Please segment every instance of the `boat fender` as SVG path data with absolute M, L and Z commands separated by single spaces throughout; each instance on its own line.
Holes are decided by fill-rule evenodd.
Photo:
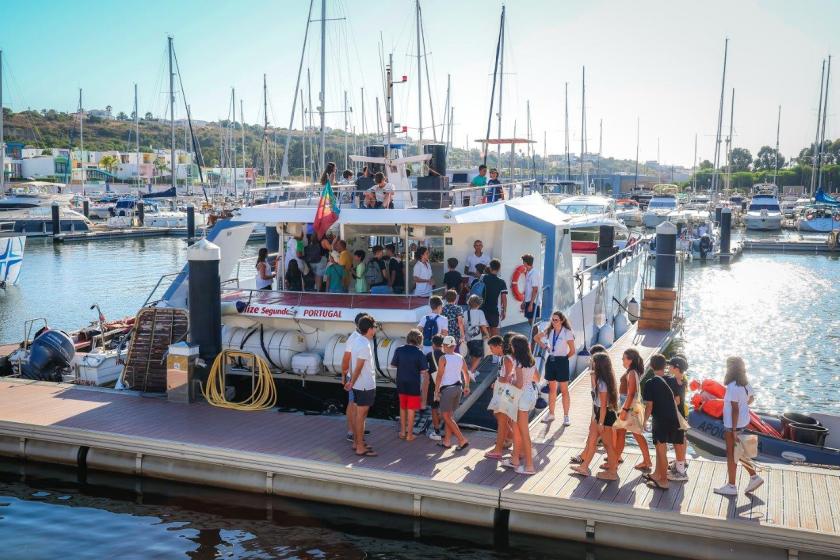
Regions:
M 640 305 L 634 296 L 628 303 L 626 307 L 630 321 L 634 323 L 639 319 L 640 315 Z
M 519 280 L 524 276 L 527 271 L 525 265 L 519 265 L 514 271 L 511 278 L 511 291 L 515 299 L 520 302 L 524 302 L 524 294 L 522 290 L 519 286 Z
M 610 348 L 614 344 L 615 338 L 616 333 L 614 327 L 609 323 L 605 323 L 598 332 L 598 343 L 602 345 L 606 348 Z
M 716 398 L 723 398 L 725 394 L 726 390 L 724 386 L 720 383 L 714 380 L 710 379 L 702 380 L 701 386 L 701 390 L 712 395 Z
M 263 352 L 264 356 L 270 365 L 276 370 L 281 370 L 282 368 L 280 367 L 271 359 L 270 354 L 265 344 L 264 339 L 264 326 L 261 322 L 260 327 L 260 346 Z M 252 333 L 249 333 L 243 340 L 242 344 L 244 344 L 247 339 Z
M 574 371 L 575 376 L 577 376 L 584 372 L 589 367 L 590 357 L 590 353 L 587 348 L 582 348 L 576 355 L 576 361 Z
M 723 408 L 724 404 L 723 399 L 719 398 L 715 398 L 703 402 L 701 409 L 702 412 L 714 418 L 720 419 L 723 415 Z
M 626 314 L 623 312 L 619 312 L 619 314 L 615 317 L 613 327 L 614 325 L 614 338 L 618 339 L 626 333 L 629 327 L 629 321 Z

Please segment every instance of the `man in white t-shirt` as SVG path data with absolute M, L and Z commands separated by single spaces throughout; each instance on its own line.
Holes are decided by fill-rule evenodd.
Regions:
M 378 454 L 365 444 L 364 438 L 366 417 L 375 400 L 376 384 L 375 372 L 373 362 L 373 351 L 371 341 L 375 334 L 375 327 L 373 319 L 367 315 L 359 319 L 358 326 L 359 336 L 353 341 L 351 349 L 351 379 L 344 384 L 345 391 L 353 391 L 355 405 L 354 446 L 356 455 L 372 457 Z
M 467 256 L 464 271 L 466 275 L 478 278 L 479 274 L 476 268 L 477 264 L 482 264 L 488 267 L 491 259 L 491 255 L 483 252 L 483 242 L 480 240 L 476 240 L 473 246 L 475 252 Z
M 429 300 L 429 304 L 431 309 L 431 313 L 427 314 L 419 321 L 417 326 L 423 334 L 423 351 L 424 355 L 428 355 L 433 350 L 432 343 L 432 339 L 435 335 L 446 336 L 449 334 L 448 328 L 449 322 L 447 318 L 442 314 L 443 304 L 441 297 L 437 296 L 432 296 Z M 429 371 L 421 375 L 421 409 L 426 409 L 429 383 L 430 380 Z
M 534 320 L 540 316 L 540 303 L 541 279 L 539 271 L 534 266 L 534 257 L 530 254 L 524 254 L 521 258 L 526 270 L 525 280 L 524 299 L 522 306 L 523 313 L 530 324 L 533 324 Z
M 342 383 L 345 383 L 351 379 L 352 350 L 354 342 L 361 336 L 358 330 L 358 324 L 361 318 L 369 315 L 363 312 L 356 315 L 354 322 L 357 328 L 349 335 L 346 341 L 341 365 L 342 377 Z M 354 440 L 355 421 L 356 406 L 354 400 L 354 395 L 352 389 L 348 393 L 348 404 L 346 409 L 347 429 L 347 438 L 350 442 Z

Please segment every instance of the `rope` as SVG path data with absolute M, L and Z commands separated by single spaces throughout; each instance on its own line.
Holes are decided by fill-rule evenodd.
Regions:
M 223 350 L 216 358 L 209 374 L 207 384 L 203 389 L 204 396 L 208 403 L 216 407 L 244 411 L 255 411 L 271 408 L 276 404 L 277 398 L 276 388 L 268 365 L 263 359 L 250 352 L 243 352 L 232 350 Z M 225 399 L 225 367 L 231 360 L 251 360 L 257 372 L 253 393 L 242 402 L 230 402 Z

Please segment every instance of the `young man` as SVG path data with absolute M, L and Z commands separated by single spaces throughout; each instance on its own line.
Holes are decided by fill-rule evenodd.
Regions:
M 377 172 L 374 177 L 375 185 L 369 189 L 366 194 L 366 198 L 370 199 L 372 197 L 375 208 L 393 208 L 393 198 L 395 190 L 394 186 L 386 181 L 385 176 L 382 172 Z
M 526 270 L 525 280 L 524 299 L 521 307 L 529 325 L 533 325 L 535 318 L 539 318 L 540 312 L 540 301 L 541 279 L 539 271 L 534 266 L 534 257 L 530 254 L 524 254 L 521 258 L 523 264 Z
M 425 315 L 420 321 L 417 326 L 421 331 L 423 335 L 423 353 L 427 354 L 432 351 L 432 340 L 435 335 L 448 336 L 448 320 L 442 315 L 443 301 L 439 296 L 432 296 L 429 300 L 429 304 L 431 309 L 431 313 Z M 422 399 L 421 408 L 425 409 L 427 405 L 427 398 L 429 382 L 429 374 L 423 375 L 421 397 Z
M 459 293 L 460 293 L 464 278 L 457 269 L 459 262 L 457 258 L 452 257 L 447 260 L 448 271 L 444 275 L 443 282 L 447 290 L 454 290 Z
M 671 358 L 668 363 L 670 367 L 669 374 L 665 378 L 674 395 L 678 411 L 686 419 L 688 410 L 686 403 L 686 389 L 688 385 L 687 371 L 688 367 L 688 363 L 686 359 L 678 355 Z M 683 443 L 674 445 L 676 457 L 673 468 L 669 468 L 668 479 L 672 481 L 684 481 L 688 480 L 686 469 L 686 457 L 687 445 L 683 439 Z
M 460 346 L 461 341 L 464 340 L 465 331 L 464 316 L 463 308 L 457 304 L 458 294 L 455 289 L 450 289 L 445 292 L 444 297 L 445 302 L 441 312 L 448 321 L 448 334 L 454 337 L 456 341 L 456 347 Z
M 352 352 L 353 345 L 357 339 L 361 336 L 358 329 L 358 325 L 361 318 L 369 315 L 363 312 L 356 315 L 354 321 L 356 328 L 348 337 L 345 343 L 345 348 L 342 357 L 342 378 L 344 383 L 350 380 L 351 376 Z M 356 406 L 354 400 L 354 395 L 352 389 L 348 393 L 348 404 L 346 409 L 347 427 L 347 439 L 352 442 L 354 438 L 356 411 Z
M 485 187 L 487 183 L 487 176 L 486 178 L 487 170 L 487 165 L 481 164 L 478 169 L 478 175 L 472 179 L 471 184 L 472 187 Z
M 337 238 L 334 243 L 334 250 L 339 251 L 339 256 L 338 263 L 345 269 L 344 282 L 345 290 L 351 286 L 351 282 L 353 269 L 353 260 L 351 255 L 347 248 L 346 241 Z
M 473 246 L 474 252 L 467 257 L 464 270 L 464 273 L 477 279 L 479 275 L 476 267 L 479 263 L 488 266 L 491 260 L 491 256 L 483 252 L 483 242 L 480 240 L 475 240 Z
M 400 439 L 411 441 L 415 439 L 413 431 L 415 412 L 420 409 L 421 399 L 422 374 L 428 374 L 428 364 L 427 359 L 420 349 L 422 342 L 422 333 L 416 329 L 412 329 L 407 333 L 406 344 L 396 350 L 391 362 L 391 366 L 396 368 L 396 385 L 399 401 L 400 413 Z
M 345 184 L 350 184 L 354 181 L 352 181 L 353 177 L 353 173 L 350 169 L 345 169 L 342 173 L 342 178 L 339 182 L 338 184 L 347 185 Z
M 488 271 L 480 280 L 485 284 L 483 302 L 480 308 L 484 312 L 489 328 L 490 335 L 499 335 L 500 331 L 499 324 L 506 318 L 507 296 L 508 290 L 506 282 L 498 276 L 501 266 L 499 259 L 492 259 L 489 264 Z
M 405 293 L 405 268 L 404 264 L 396 250 L 395 244 L 388 244 L 385 248 L 388 258 L 388 284 L 391 288 L 393 293 L 397 294 L 401 294 Z
M 655 354 L 650 359 L 650 366 L 653 371 L 653 376 L 644 386 L 642 390 L 642 399 L 646 402 L 645 419 L 645 425 L 649 417 L 653 417 L 651 433 L 656 452 L 655 469 L 648 478 L 648 482 L 652 487 L 665 490 L 669 487 L 667 452 L 667 444 L 685 444 L 685 434 L 679 427 L 678 414 L 673 393 L 664 377 L 665 373 L 666 359 L 662 354 Z
M 376 384 L 373 362 L 373 353 L 371 341 L 375 333 L 374 320 L 366 315 L 359 320 L 358 329 L 360 335 L 353 343 L 351 354 L 351 379 L 344 385 L 347 391 L 353 390 L 356 407 L 354 431 L 354 449 L 357 456 L 373 457 L 378 455 L 373 449 L 367 446 L 364 440 L 365 423 L 370 407 L 374 404 Z
M 427 436 L 434 441 L 439 441 L 443 438 L 440 431 L 441 427 L 441 418 L 439 410 L 439 403 L 434 402 L 434 377 L 437 371 L 437 365 L 441 356 L 443 355 L 443 335 L 435 335 L 432 340 L 432 351 L 426 354 L 426 358 L 428 363 L 428 373 L 431 380 L 428 384 L 428 388 L 425 393 L 427 400 L 432 399 L 431 410 L 432 424 L 427 432 Z M 421 393 L 421 401 L 423 395 Z

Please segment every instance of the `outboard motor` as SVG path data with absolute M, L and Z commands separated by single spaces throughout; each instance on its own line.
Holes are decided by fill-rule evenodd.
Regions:
M 706 259 L 708 254 L 712 249 L 712 240 L 708 234 L 704 234 L 700 239 L 699 248 L 700 255 L 702 260 Z
M 31 345 L 28 363 L 24 364 L 20 376 L 29 379 L 51 381 L 61 381 L 61 372 L 69 368 L 75 355 L 75 347 L 72 339 L 66 334 L 57 330 L 47 330 L 35 338 Z

